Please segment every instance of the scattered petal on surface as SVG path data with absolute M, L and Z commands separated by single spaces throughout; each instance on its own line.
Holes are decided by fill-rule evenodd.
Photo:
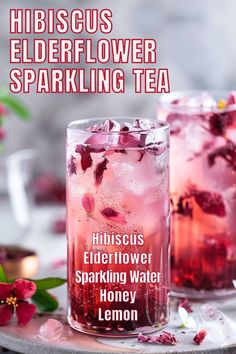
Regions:
M 207 331 L 205 329 L 201 329 L 201 331 L 200 329 L 194 337 L 193 340 L 194 343 L 199 345 L 202 344 L 202 343 L 204 340 L 207 334 Z
M 193 311 L 192 307 L 188 299 L 181 299 L 178 305 L 178 307 L 183 307 L 188 313 L 192 313 Z
M 177 345 L 178 341 L 176 337 L 172 334 L 168 332 L 164 331 L 163 332 L 157 335 L 153 336 L 146 336 L 141 333 L 140 332 L 138 336 L 138 340 L 139 342 L 148 343 L 153 343 L 169 345 Z

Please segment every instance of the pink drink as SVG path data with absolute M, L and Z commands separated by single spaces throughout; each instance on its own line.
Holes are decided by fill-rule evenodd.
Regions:
M 168 125 L 161 122 L 129 118 L 114 121 L 97 119 L 73 122 L 67 128 L 67 199 L 68 275 L 69 308 L 68 321 L 73 328 L 86 333 L 116 336 L 125 336 L 137 334 L 141 331 L 150 332 L 167 324 L 169 311 L 169 195 L 168 190 L 169 178 L 168 155 Z
M 175 294 L 191 297 L 217 297 L 235 294 L 233 282 L 236 277 L 236 93 L 212 95 L 205 93 L 195 92 L 191 93 L 178 93 L 162 96 L 158 110 L 158 118 L 169 121 L 171 128 L 171 177 L 170 184 L 172 203 L 172 289 Z

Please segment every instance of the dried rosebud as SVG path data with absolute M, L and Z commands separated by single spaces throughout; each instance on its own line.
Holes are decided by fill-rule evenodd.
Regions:
M 103 174 L 106 169 L 107 171 L 107 166 L 108 162 L 109 162 L 107 158 L 103 158 L 105 159 L 100 163 L 97 164 L 94 172 L 95 181 L 95 185 L 97 186 L 101 184 L 103 179 Z
M 178 305 L 178 309 L 180 307 L 184 308 L 187 312 L 188 313 L 192 313 L 193 311 L 191 305 L 188 300 L 189 299 L 181 299 L 181 300 Z
M 71 155 L 70 159 L 68 161 L 68 172 L 71 177 L 72 174 L 76 174 L 76 158 Z
M 194 335 L 193 342 L 198 345 L 202 344 L 202 343 L 204 340 L 207 334 L 207 331 L 204 329 L 200 329 L 202 330 L 199 330 L 195 336 Z
M 223 199 L 221 195 L 217 193 L 205 191 L 193 191 L 192 195 L 195 199 L 195 200 L 198 205 L 204 212 L 208 214 L 212 214 L 221 217 L 225 217 L 226 213 L 225 206 Z
M 82 199 L 82 205 L 86 212 L 88 213 L 92 213 L 94 211 L 95 207 L 95 202 L 94 198 L 91 194 L 88 193 L 84 194 L 84 195 Z
M 138 341 L 140 342 L 147 343 L 147 342 L 151 343 L 155 343 L 167 345 L 176 345 L 178 342 L 177 338 L 172 334 L 166 331 L 163 331 L 163 332 L 157 335 L 153 336 L 146 336 L 141 333 L 139 333 L 138 337 Z
M 118 224 L 126 224 L 127 222 L 124 216 L 125 215 L 123 215 L 112 208 L 108 207 L 101 210 L 101 212 L 102 216 L 107 219 L 107 220 L 112 221 Z

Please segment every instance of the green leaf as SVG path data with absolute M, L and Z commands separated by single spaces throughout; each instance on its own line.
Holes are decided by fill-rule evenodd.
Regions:
M 2 265 L 0 265 L 0 282 L 3 282 L 7 283 L 8 281 L 8 279 L 4 269 Z
M 62 278 L 49 277 L 49 278 L 40 279 L 36 280 L 31 280 L 37 285 L 37 289 L 39 290 L 43 290 L 55 288 L 60 286 L 66 283 L 67 280 Z
M 58 308 L 59 304 L 57 300 L 50 295 L 50 293 L 45 290 L 37 290 L 35 294 L 31 299 L 33 303 L 37 306 L 38 311 L 43 312 L 50 312 L 54 311 Z
M 1 93 L 0 96 L 0 104 L 2 104 L 11 110 L 18 115 L 21 119 L 26 121 L 30 120 L 30 115 L 29 111 L 23 103 L 21 103 L 21 101 L 17 99 L 13 96 L 8 94 L 9 93 Z

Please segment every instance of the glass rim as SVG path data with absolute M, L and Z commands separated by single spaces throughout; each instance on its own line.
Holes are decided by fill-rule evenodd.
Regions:
M 75 131 L 81 133 L 94 135 L 95 134 L 101 134 L 105 135 L 114 134 L 120 134 L 124 135 L 132 133 L 141 134 L 146 134 L 151 132 L 160 131 L 168 131 L 169 129 L 169 123 L 164 121 L 152 118 L 146 118 L 131 116 L 110 116 L 106 117 L 94 117 L 76 120 L 69 123 L 68 123 L 66 127 L 67 131 Z M 91 125 L 108 120 L 114 120 L 119 122 L 119 121 L 123 120 L 123 122 L 134 121 L 134 119 L 139 119 L 148 121 L 154 123 L 154 126 L 150 128 L 146 129 L 134 130 L 134 129 L 127 131 L 114 130 L 112 131 L 92 131 L 80 128 L 79 126 L 83 124 L 85 124 L 91 122 Z
M 201 107 L 185 106 L 186 105 L 179 106 L 170 102 L 179 97 L 188 96 L 195 96 L 204 93 L 210 93 L 213 97 L 216 96 L 220 96 L 224 100 L 226 95 L 233 91 L 234 90 L 181 90 L 177 91 L 173 91 L 170 93 L 161 94 L 159 97 L 158 102 L 158 106 L 161 107 L 165 108 L 170 109 L 178 113 L 190 112 L 191 113 L 210 113 L 208 112 L 221 113 L 230 112 L 234 110 L 236 110 L 236 103 L 229 106 L 225 108 L 212 107 L 212 108 L 205 107 Z

